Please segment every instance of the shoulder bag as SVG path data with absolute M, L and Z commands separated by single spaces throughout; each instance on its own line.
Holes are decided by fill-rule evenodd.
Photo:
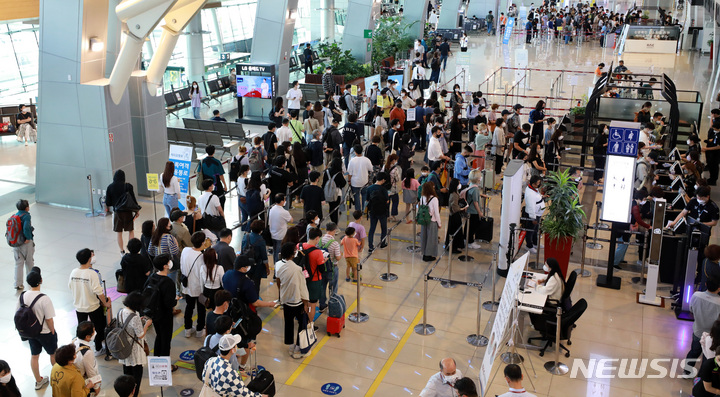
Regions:
M 207 208 L 213 196 L 210 196 L 207 202 L 204 210 L 203 219 L 203 223 L 204 227 L 211 231 L 218 231 L 226 227 L 226 222 L 224 217 L 219 215 L 211 215 L 207 212 Z
M 136 199 L 132 193 L 127 189 L 127 186 L 125 186 L 125 191 L 118 199 L 114 206 L 115 212 L 135 212 L 139 211 L 142 207 L 138 203 Z

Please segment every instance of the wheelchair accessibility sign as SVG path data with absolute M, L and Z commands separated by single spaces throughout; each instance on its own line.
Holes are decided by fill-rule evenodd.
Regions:
M 640 131 L 638 127 L 623 127 L 611 125 L 609 129 L 607 152 L 608 155 L 616 155 L 633 157 L 637 156 Z M 638 123 L 622 123 L 625 124 L 640 124 Z

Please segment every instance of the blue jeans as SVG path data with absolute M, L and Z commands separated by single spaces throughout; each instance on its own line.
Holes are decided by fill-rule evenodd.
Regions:
M 487 26 L 487 33 L 490 34 L 492 32 L 493 28 L 493 23 L 488 23 Z
M 440 59 L 443 64 L 442 69 L 443 70 L 445 70 L 448 58 L 448 55 L 441 55 Z
M 273 254 L 274 262 L 276 263 L 279 261 L 280 257 L 280 252 L 282 244 L 282 240 L 277 240 L 273 239 Z
M 323 285 L 321 295 L 319 302 L 320 309 L 324 309 L 328 305 L 327 301 L 330 294 L 337 293 L 338 287 L 338 275 L 339 271 L 337 265 L 333 266 L 333 271 L 331 275 L 327 274 L 331 277 L 325 277 L 326 275 L 324 272 L 322 282 Z M 329 285 L 330 291 L 328 295 L 327 291 Z
M 389 198 L 391 202 L 391 216 L 397 216 L 398 214 L 399 194 L 396 193 L 396 194 L 389 196 Z
M 248 213 L 246 204 L 244 204 L 238 200 L 239 207 L 241 212 L 241 223 L 242 223 L 246 222 L 249 217 L 249 213 Z M 242 231 L 246 232 L 250 230 L 250 222 L 244 224 L 241 228 Z
M 200 112 L 200 107 L 192 107 L 193 115 L 195 119 L 201 119 Z
M 369 249 L 374 249 L 373 241 L 376 227 L 378 222 L 380 223 L 381 231 L 381 245 L 383 245 L 383 241 L 387 234 L 387 216 L 376 216 L 370 215 L 370 226 L 368 235 L 369 245 Z M 387 242 L 384 243 L 387 244 Z
M 351 186 L 351 188 L 355 205 L 355 209 L 361 212 L 364 208 L 364 197 L 362 197 L 362 187 L 357 187 Z
M 172 208 L 178 207 L 179 202 L 177 196 L 174 194 L 169 194 L 165 193 L 163 197 L 163 205 L 165 208 L 167 216 L 170 217 L 170 215 Z
M 564 40 L 564 44 L 567 44 L 565 45 L 569 44 L 570 38 L 572 36 L 566 35 L 565 34 Z

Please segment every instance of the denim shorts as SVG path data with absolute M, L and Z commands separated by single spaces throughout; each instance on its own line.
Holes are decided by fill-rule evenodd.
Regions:
M 30 345 L 31 355 L 36 356 L 41 354 L 43 348 L 48 355 L 53 355 L 57 349 L 57 345 L 58 339 L 57 334 L 47 333 L 49 334 L 41 334 L 35 337 L 27 339 Z

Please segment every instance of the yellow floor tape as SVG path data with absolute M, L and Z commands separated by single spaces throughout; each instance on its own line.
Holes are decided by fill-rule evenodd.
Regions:
M 388 262 L 387 261 L 386 259 L 373 258 L 374 261 L 384 262 Z M 390 261 L 390 263 L 397 264 L 402 264 L 402 262 L 396 261 Z

